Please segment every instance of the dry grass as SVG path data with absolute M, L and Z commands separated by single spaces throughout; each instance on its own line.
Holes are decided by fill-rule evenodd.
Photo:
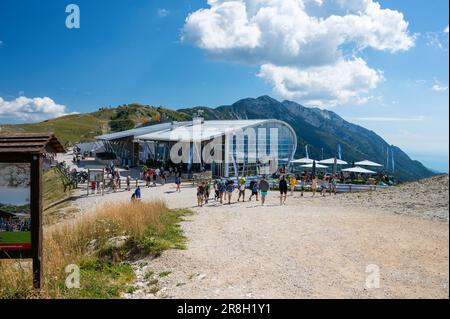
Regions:
M 145 235 L 150 232 L 151 237 L 159 233 L 162 237 L 166 237 L 166 228 L 170 234 L 179 218 L 166 218 L 172 215 L 163 202 L 145 203 L 141 202 L 108 204 L 100 207 L 94 212 L 88 213 L 81 217 L 44 228 L 44 273 L 45 283 L 40 297 L 60 298 L 71 297 L 95 297 L 106 298 L 117 295 L 118 291 L 114 290 L 105 294 L 101 291 L 94 290 L 108 289 L 108 283 L 99 282 L 98 287 L 90 281 L 89 285 L 94 291 L 82 292 L 78 289 L 67 290 L 64 283 L 67 276 L 65 269 L 68 264 L 75 264 L 80 266 L 83 286 L 83 273 L 89 281 L 114 279 L 115 283 L 123 286 L 132 274 L 131 267 L 127 267 L 122 261 L 129 257 L 130 250 L 138 246 L 145 247 L 149 240 Z M 15 261 L 0 261 L 0 298 L 32 298 L 36 296 L 31 287 L 31 263 L 19 263 Z M 108 240 L 118 236 L 127 236 L 127 245 L 119 249 L 113 248 Z M 101 279 L 100 272 L 102 276 L 106 273 L 112 274 Z M 154 246 L 154 238 L 150 237 L 150 241 Z M 151 249 L 145 252 L 152 253 Z

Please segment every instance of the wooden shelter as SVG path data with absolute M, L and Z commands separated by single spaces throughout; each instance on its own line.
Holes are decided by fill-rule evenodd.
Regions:
M 53 133 L 4 133 L 0 132 L 0 153 L 11 153 L 9 154 L 18 153 L 37 154 L 52 153 L 64 153 L 65 151 L 64 147 L 57 139 Z
M 0 258 L 33 258 L 33 284 L 35 288 L 40 288 L 42 280 L 42 268 L 41 264 L 42 256 L 42 209 L 43 205 L 42 194 L 43 189 L 42 180 L 42 164 L 45 154 L 52 153 L 61 153 L 66 152 L 62 144 L 58 140 L 53 133 L 14 133 L 0 132 L 0 163 L 9 164 L 29 164 L 30 170 L 30 204 L 31 226 L 31 248 L 23 249 L 16 248 L 5 250 L 0 249 Z

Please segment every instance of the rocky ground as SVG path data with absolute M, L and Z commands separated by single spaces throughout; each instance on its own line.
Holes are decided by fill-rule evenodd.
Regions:
M 448 221 L 449 215 L 449 174 L 438 176 L 421 180 L 416 182 L 402 184 L 402 185 L 384 190 L 378 190 L 373 192 L 351 193 L 341 194 L 334 199 L 334 196 L 314 199 L 314 203 L 319 205 L 324 204 L 334 203 L 342 206 L 357 207 L 377 210 L 382 212 L 421 217 L 421 218 Z

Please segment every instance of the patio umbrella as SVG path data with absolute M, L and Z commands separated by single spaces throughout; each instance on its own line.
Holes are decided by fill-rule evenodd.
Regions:
M 345 161 L 335 158 L 330 158 L 328 159 L 322 160 L 318 162 L 319 164 L 330 165 L 334 165 L 336 163 L 338 165 L 345 165 L 349 164 Z
M 376 174 L 376 172 L 369 170 L 365 169 L 361 167 L 356 166 L 356 167 L 349 168 L 341 170 L 344 172 L 349 172 L 365 174 Z
M 312 159 L 306 158 L 303 158 L 299 159 L 293 160 L 289 163 L 298 164 L 311 164 L 315 161 Z
M 319 168 L 328 168 L 328 166 L 323 165 L 319 164 L 315 164 L 313 163 L 311 164 L 306 164 L 301 166 L 301 167 L 306 168 L 314 168 L 312 169 Z M 315 170 L 314 171 L 315 173 Z
M 365 161 L 356 162 L 355 165 L 362 166 L 367 166 L 378 167 L 382 167 L 383 165 L 367 160 L 363 160 Z

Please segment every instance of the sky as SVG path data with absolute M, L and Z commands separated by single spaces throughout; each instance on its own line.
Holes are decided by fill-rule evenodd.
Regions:
M 70 1 L 2 0 L 0 4 L 0 123 L 19 123 L 39 121 L 74 112 L 90 112 L 102 107 L 135 102 L 173 108 L 230 104 L 242 98 L 269 95 L 280 100 L 292 100 L 306 106 L 325 108 L 334 111 L 347 120 L 372 130 L 429 167 L 441 171 L 448 171 L 449 134 L 449 65 L 448 0 L 393 0 L 385 1 L 363 0 L 180 0 L 164 1 L 74 0 Z

